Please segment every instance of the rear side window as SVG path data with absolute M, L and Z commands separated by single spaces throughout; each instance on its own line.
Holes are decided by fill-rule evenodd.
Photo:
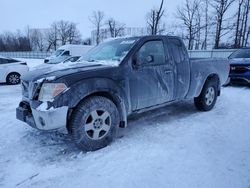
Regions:
M 168 39 L 169 43 L 169 45 L 168 45 L 170 49 L 170 51 L 173 57 L 176 62 L 176 63 L 180 63 L 184 61 L 186 56 L 186 54 L 183 44 L 177 39 Z
M 13 59 L 8 59 L 8 63 L 16 63 L 20 61 Z
M 20 61 L 14 59 L 10 59 L 0 58 L 0 64 L 5 64 L 12 63 L 16 63 Z
M 0 64 L 7 64 L 8 63 L 8 59 L 0 58 Z

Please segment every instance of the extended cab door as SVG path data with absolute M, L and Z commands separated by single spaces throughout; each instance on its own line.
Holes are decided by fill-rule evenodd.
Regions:
M 173 37 L 168 37 L 168 44 L 169 52 L 171 57 L 170 57 L 174 63 L 176 67 L 176 75 L 175 94 L 174 92 L 175 99 L 184 99 L 187 94 L 189 89 L 190 83 L 190 66 L 189 57 L 186 49 L 183 43 L 180 39 Z
M 174 86 L 174 75 L 173 66 L 170 62 L 167 53 L 167 49 L 165 39 L 162 37 L 155 37 L 155 39 L 145 41 L 140 44 L 135 53 L 132 62 L 132 73 L 130 79 L 130 86 L 131 102 L 133 110 L 137 110 L 156 105 L 173 100 Z

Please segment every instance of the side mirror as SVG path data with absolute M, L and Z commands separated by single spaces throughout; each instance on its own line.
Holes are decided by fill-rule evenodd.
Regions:
M 146 57 L 144 57 L 140 58 L 137 53 L 132 59 L 132 65 L 134 68 L 138 68 L 140 65 L 154 62 L 154 57 L 153 55 L 149 55 Z
M 148 55 L 146 58 L 146 62 L 149 63 L 155 62 L 154 61 L 154 56 L 152 55 Z

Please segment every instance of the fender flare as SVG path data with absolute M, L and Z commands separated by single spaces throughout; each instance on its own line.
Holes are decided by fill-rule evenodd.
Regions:
M 213 73 L 212 73 L 208 75 L 204 81 L 203 84 L 198 93 L 199 94 L 198 97 L 201 93 L 203 88 L 207 81 L 214 80 L 218 81 L 217 82 L 218 95 L 219 97 L 221 92 L 220 83 L 220 79 L 218 75 L 219 74 Z
M 107 98 L 111 100 L 116 106 L 118 110 L 120 117 L 120 127 L 126 127 L 127 125 L 127 116 L 129 109 L 129 104 L 127 94 L 125 90 L 118 86 L 122 83 L 118 83 L 118 84 L 111 79 L 105 78 L 93 78 L 91 79 L 86 79 L 79 81 L 71 86 L 70 85 L 68 90 L 69 91 L 67 91 L 54 100 L 53 105 L 55 108 L 67 105 L 71 111 L 83 100 L 84 100 L 89 97 L 94 96 L 102 96 Z

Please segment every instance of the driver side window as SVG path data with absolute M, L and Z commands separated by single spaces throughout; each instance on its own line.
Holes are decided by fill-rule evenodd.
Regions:
M 165 62 L 165 57 L 164 46 L 162 41 L 150 41 L 148 42 L 147 42 L 142 46 L 138 52 L 138 58 L 140 62 L 140 64 L 146 64 L 150 63 L 155 64 L 164 64 Z

